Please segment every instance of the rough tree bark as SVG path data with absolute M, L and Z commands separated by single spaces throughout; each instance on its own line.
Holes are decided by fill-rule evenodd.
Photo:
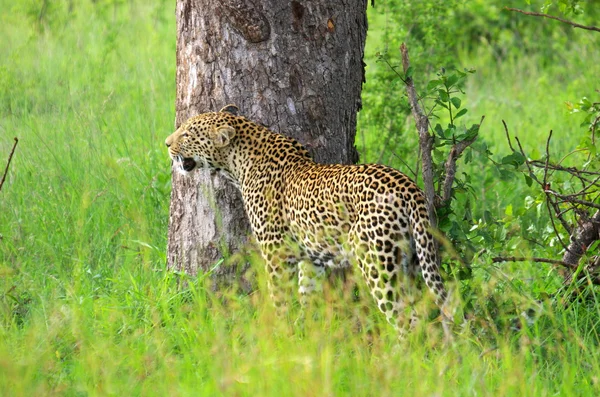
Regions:
M 565 263 L 574 266 L 570 270 L 562 269 L 562 273 L 566 283 L 570 283 L 573 279 L 574 271 L 590 245 L 600 239 L 600 211 L 596 211 L 591 218 L 583 218 L 578 226 L 572 233 L 570 243 L 565 251 L 562 260 Z M 596 284 L 600 284 L 600 257 L 596 256 L 585 268 L 590 274 L 592 282 Z
M 360 108 L 360 94 L 364 73 L 362 60 L 367 27 L 366 14 L 366 0 L 317 0 L 309 2 L 268 0 L 178 0 L 176 8 L 177 20 L 177 73 L 176 128 L 189 117 L 208 111 L 216 111 L 226 104 L 236 104 L 243 115 L 274 130 L 294 137 L 307 147 L 318 162 L 353 163 L 358 156 L 354 146 L 356 113 Z M 167 264 L 169 268 L 193 274 L 210 268 L 228 253 L 236 251 L 247 239 L 249 228 L 243 208 L 240 194 L 220 176 L 200 169 L 187 177 L 174 173 L 169 223 Z M 228 267 L 223 267 L 216 273 L 223 275 Z

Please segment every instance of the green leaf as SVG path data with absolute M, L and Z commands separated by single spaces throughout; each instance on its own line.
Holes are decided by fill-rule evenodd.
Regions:
M 533 183 L 533 179 L 528 175 L 524 175 L 525 181 L 529 188 L 530 187 L 531 187 Z
M 459 140 L 461 141 L 474 139 L 478 134 L 479 128 L 479 124 L 473 124 L 469 129 L 465 129 L 463 126 L 462 129 L 464 130 L 460 135 Z
M 504 157 L 501 161 L 502 164 L 512 165 L 516 167 L 516 168 L 521 165 L 524 164 L 526 159 L 521 153 L 517 152 L 513 152 L 512 154 Z
M 491 223 L 494 221 L 494 217 L 490 211 L 489 210 L 485 210 L 483 216 L 484 221 L 487 223 Z
M 582 106 L 584 109 L 589 108 L 593 105 L 587 97 L 583 97 L 580 101 L 581 106 Z
M 408 79 L 408 78 L 412 78 L 413 73 L 413 69 L 412 66 L 409 66 L 405 74 L 405 78 Z
M 444 90 L 440 89 L 438 92 L 439 97 L 442 102 L 447 102 L 449 101 L 449 97 L 448 93 Z
M 442 138 L 444 137 L 443 129 L 441 125 L 439 123 L 434 127 L 434 131 Z
M 467 110 L 468 109 L 464 108 L 462 109 L 456 114 L 454 118 L 455 120 L 467 113 Z
M 459 109 L 461 105 L 461 101 L 460 98 L 456 97 L 452 97 L 450 100 L 452 104 L 453 104 L 456 109 Z
M 451 87 L 455 85 L 457 82 L 459 78 L 458 75 L 454 74 L 453 74 L 449 76 L 446 83 L 447 87 Z
M 441 106 L 446 109 L 448 109 L 448 105 L 444 104 L 443 102 L 438 99 L 437 100 L 436 98 L 435 103 Z
M 444 132 L 444 138 L 449 139 L 453 139 L 456 134 L 456 129 L 454 125 L 449 124 L 447 129 Z
M 473 157 L 473 150 L 470 148 L 468 148 L 465 153 L 464 163 L 467 164 L 471 162 Z
M 442 82 L 438 79 L 430 80 L 427 86 L 427 89 L 428 91 L 433 90 L 433 89 L 438 87 L 441 83 Z
M 514 174 L 514 172 L 509 171 L 506 169 L 500 169 L 499 172 L 501 180 L 509 180 L 513 178 Z
M 434 160 L 436 163 L 440 163 L 444 161 L 445 161 L 445 155 L 442 151 L 435 149 L 432 152 Z

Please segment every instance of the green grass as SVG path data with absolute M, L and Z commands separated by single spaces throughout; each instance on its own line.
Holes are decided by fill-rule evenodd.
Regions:
M 291 319 L 278 319 L 266 297 L 260 264 L 255 264 L 259 289 L 248 296 L 229 289 L 212 293 L 206 275 L 193 280 L 164 270 L 171 168 L 162 141 L 173 130 L 175 91 L 175 23 L 173 2 L 149 5 L 144 2 L 78 3 L 69 14 L 68 3 L 54 2 L 42 14 L 37 1 L 0 2 L 0 61 L 0 160 L 7 158 L 15 135 L 20 139 L 0 200 L 0 395 L 383 395 L 592 395 L 600 393 L 598 349 L 599 306 L 594 295 L 583 302 L 561 302 L 548 296 L 556 291 L 556 276 L 550 267 L 497 267 L 475 262 L 476 276 L 467 287 L 473 308 L 467 325 L 456 328 L 453 344 L 442 345 L 439 324 L 425 323 L 401 345 L 368 298 L 356 300 L 329 292 L 301 330 Z M 533 114 L 514 129 L 547 130 L 557 118 L 538 123 L 550 105 L 533 100 L 544 91 L 523 76 L 512 85 L 503 84 L 528 60 L 490 67 L 482 55 L 478 74 L 469 90 L 474 112 L 505 117 L 491 97 L 523 103 L 528 91 L 531 95 L 530 108 L 513 107 Z M 533 308 L 531 323 L 519 314 Z M 590 81 L 582 79 L 581 88 L 590 87 Z M 485 138 L 496 143 L 498 133 Z

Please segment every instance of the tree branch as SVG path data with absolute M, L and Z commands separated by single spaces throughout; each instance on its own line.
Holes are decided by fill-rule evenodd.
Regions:
M 575 203 L 579 204 L 598 209 L 600 209 L 600 204 L 597 204 L 589 201 L 583 200 L 578 199 L 574 197 L 576 195 L 566 195 L 560 194 L 549 189 L 546 189 L 545 192 L 547 194 L 551 194 L 563 200 L 565 201 L 563 202 Z
M 538 185 L 542 186 L 542 189 L 545 189 L 545 183 L 539 180 L 532 170 L 531 166 L 533 161 L 530 161 L 525 153 L 520 141 L 516 135 L 515 138 L 520 152 L 525 159 L 525 163 L 529 171 L 529 175 Z M 567 245 L 563 241 L 556 227 L 554 219 L 552 215 L 551 208 L 551 203 L 548 198 L 546 202 L 549 214 L 549 217 L 556 235 L 562 246 L 567 250 Z M 571 229 L 568 224 L 564 219 L 561 214 L 557 213 L 557 217 L 567 232 L 571 235 Z M 508 138 L 508 129 L 505 124 L 505 130 Z M 547 165 L 543 164 L 547 167 Z
M 574 167 L 564 167 L 559 165 L 553 164 L 548 164 L 548 168 L 554 170 L 567 172 L 573 175 L 578 175 L 582 174 L 587 175 L 600 175 L 600 172 L 583 170 L 580 170 Z M 545 163 L 540 160 L 532 160 L 528 162 L 537 168 L 541 168 L 545 167 Z
M 534 257 L 517 257 L 512 256 L 508 257 L 496 257 L 492 258 L 492 263 L 509 262 L 520 262 L 527 261 L 532 262 L 543 263 L 556 264 L 571 268 L 577 268 L 577 264 L 573 264 L 560 260 L 551 259 Z
M 433 146 L 433 138 L 429 133 L 429 121 L 418 102 L 418 97 L 414 85 L 413 80 L 410 76 L 406 76 L 405 84 L 411 109 L 419 135 L 419 143 L 422 156 L 422 166 L 424 189 L 430 221 L 432 227 L 437 227 L 437 220 L 435 210 L 435 191 L 433 179 L 433 170 L 432 166 L 433 162 L 431 154 Z M 410 66 L 409 60 L 408 50 L 404 42 L 400 47 L 404 73 L 406 74 Z
M 448 158 L 445 164 L 445 177 L 443 185 L 442 193 L 442 203 L 446 203 L 451 197 L 452 191 L 452 187 L 454 182 L 456 171 L 456 161 L 460 156 L 464 150 L 474 142 L 478 138 L 475 136 L 468 140 L 462 141 L 457 143 L 453 145 L 448 155 Z M 479 125 L 481 126 L 486 116 L 482 116 L 481 120 Z
M 551 19 L 559 21 L 572 26 L 576 28 L 587 30 L 600 32 L 600 28 L 595 26 L 587 26 L 583 25 L 558 17 L 542 13 L 530 12 L 514 8 L 508 7 L 504 7 L 505 10 L 512 11 L 520 13 L 531 16 L 542 17 Z
M 571 236 L 571 242 L 568 247 L 563 256 L 563 261 L 576 267 L 580 259 L 591 244 L 600 238 L 600 211 L 597 211 L 590 219 L 580 224 Z
M 5 181 L 8 170 L 17 145 L 18 143 L 18 139 L 16 136 L 14 139 L 15 142 L 10 153 L 6 166 L 2 179 L 0 182 L 0 192 Z
M 509 147 L 513 153 L 515 151 L 512 145 L 512 144 L 508 130 L 508 128 L 506 123 L 503 119 L 502 121 L 502 125 L 503 124 L 506 136 L 506 137 Z

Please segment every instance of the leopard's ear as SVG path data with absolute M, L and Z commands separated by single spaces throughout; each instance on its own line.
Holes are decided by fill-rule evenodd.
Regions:
M 239 108 L 236 105 L 232 104 L 228 104 L 218 111 L 221 113 L 222 112 L 229 113 L 235 116 L 238 116 L 239 112 Z
M 235 128 L 227 124 L 220 126 L 216 127 L 214 131 L 212 136 L 215 147 L 220 148 L 227 146 L 234 137 L 236 132 Z

